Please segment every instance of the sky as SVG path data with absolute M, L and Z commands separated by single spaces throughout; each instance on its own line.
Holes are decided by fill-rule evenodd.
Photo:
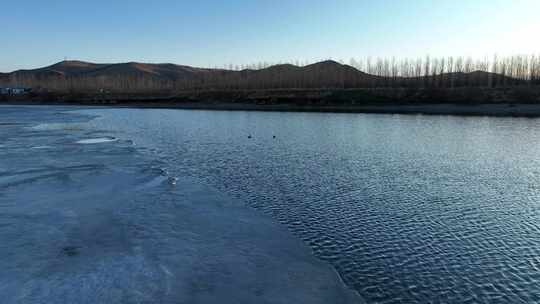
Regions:
M 2 0 L 0 15 L 3 37 L 0 47 L 0 72 L 8 72 L 19 69 L 46 66 L 65 59 L 105 63 L 134 61 L 157 63 L 166 62 L 204 67 L 219 67 L 260 62 L 313 62 L 326 59 L 343 60 L 348 62 L 350 58 L 388 57 L 459 56 L 479 57 L 516 54 L 540 54 L 540 0 L 271 0 L 199 0 L 195 1 L 175 0 L 95 0 L 91 1 L 65 0 Z

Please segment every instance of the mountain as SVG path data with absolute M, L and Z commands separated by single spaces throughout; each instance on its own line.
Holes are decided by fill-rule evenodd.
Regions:
M 424 77 L 383 77 L 365 73 L 353 67 L 329 60 L 301 67 L 289 64 L 280 64 L 257 70 L 249 69 L 238 71 L 201 68 L 171 64 L 154 64 L 133 62 L 110 64 L 104 64 L 79 61 L 63 61 L 46 67 L 29 70 L 22 70 L 0 74 L 0 85 L 24 86 L 48 91 L 92 93 L 98 92 L 137 93 L 175 92 L 185 90 L 207 90 L 240 89 L 245 90 L 307 88 L 362 88 L 385 87 L 409 87 L 432 86 L 436 87 L 465 86 L 486 86 L 493 82 L 502 83 L 516 80 L 504 76 L 480 71 L 469 73 L 449 73 Z
M 67 77 L 79 77 L 122 76 L 126 77 L 135 76 L 148 76 L 161 77 L 165 79 L 177 79 L 180 77 L 189 77 L 195 74 L 203 71 L 203 69 L 199 69 L 186 66 L 182 66 L 171 64 L 149 64 L 133 62 L 113 64 L 100 64 L 78 61 L 63 61 L 47 67 L 30 70 L 21 70 L 11 73 L 11 75 L 53 75 Z

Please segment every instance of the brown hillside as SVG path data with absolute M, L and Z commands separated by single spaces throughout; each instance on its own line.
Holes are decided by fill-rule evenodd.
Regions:
M 47 67 L 31 70 L 22 70 L 0 75 L 0 85 L 24 86 L 59 92 L 79 92 L 86 93 L 99 92 L 138 93 L 167 92 L 171 93 L 183 90 L 201 89 L 208 90 L 241 89 L 280 89 L 303 88 L 362 88 L 385 87 L 448 87 L 471 86 L 491 86 L 497 84 L 517 84 L 515 79 L 496 74 L 479 71 L 468 73 L 446 73 L 435 75 L 416 77 L 381 77 L 362 72 L 351 66 L 332 61 L 325 61 L 301 67 L 289 64 L 274 65 L 263 69 L 235 71 L 218 69 L 207 69 L 171 64 L 152 64 L 135 62 L 112 64 L 100 64 L 78 61 L 63 61 Z

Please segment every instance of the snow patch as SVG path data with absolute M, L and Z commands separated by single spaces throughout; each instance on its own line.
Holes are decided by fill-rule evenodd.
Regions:
M 30 127 L 27 129 L 39 131 L 58 130 L 62 130 L 73 131 L 82 130 L 83 128 L 81 124 L 77 123 L 42 123 L 44 124 L 40 124 Z
M 80 140 L 75 143 L 84 144 L 96 144 L 101 143 L 114 142 L 118 140 L 117 138 L 111 137 L 105 137 L 101 138 L 95 138 Z
M 54 147 L 45 145 L 43 146 L 37 146 L 31 148 L 33 149 L 50 149 Z

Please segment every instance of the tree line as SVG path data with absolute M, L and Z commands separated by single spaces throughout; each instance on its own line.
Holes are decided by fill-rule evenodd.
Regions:
M 501 56 L 495 55 L 491 57 L 477 58 L 461 56 L 435 57 L 427 56 L 416 58 L 398 58 L 368 57 L 361 59 L 352 58 L 346 63 L 359 71 L 374 76 L 380 79 L 366 83 L 370 87 L 405 87 L 409 86 L 432 87 L 475 86 L 485 86 L 490 87 L 524 84 L 540 85 L 540 54 L 536 55 L 523 55 Z M 303 67 L 311 65 L 311 62 L 297 60 L 293 62 L 279 62 L 275 64 L 266 62 L 238 65 L 229 64 L 223 68 L 237 71 L 248 70 L 258 70 L 265 69 L 274 65 L 288 64 Z M 336 74 L 334 79 L 338 79 L 342 76 Z M 342 59 L 337 61 L 342 64 L 346 64 Z
M 390 58 L 368 58 L 358 61 L 351 57 L 349 64 L 359 70 L 385 79 L 379 86 L 389 86 L 394 87 L 405 86 L 413 84 L 418 86 L 427 87 L 481 86 L 491 87 L 524 84 L 540 85 L 540 55 L 516 55 L 502 57 L 495 55 L 491 58 L 474 59 L 470 57 L 432 57 L 428 55 L 422 58 L 411 59 L 407 58 L 402 59 Z
M 443 88 L 466 87 L 500 87 L 524 85 L 540 85 L 540 55 L 522 55 L 485 57 L 481 59 L 461 56 L 433 57 L 428 55 L 420 58 L 374 58 L 368 57 L 361 60 L 351 58 L 346 66 L 344 61 L 340 59 L 341 66 L 335 66 L 296 61 L 287 63 L 279 63 L 275 64 L 268 62 L 244 65 L 229 65 L 224 67 L 221 74 L 208 74 L 195 83 L 181 82 L 180 87 L 186 87 L 244 89 L 314 88 Z
M 128 92 L 132 93 L 165 92 L 174 92 L 186 90 L 206 90 L 219 89 L 223 90 L 268 89 L 380 88 L 433 88 L 476 87 L 498 87 L 530 85 L 540 85 L 540 55 L 494 56 L 490 58 L 475 59 L 471 57 L 433 57 L 429 56 L 418 58 L 367 58 L 360 60 L 351 58 L 348 63 L 322 62 L 311 64 L 307 61 L 275 64 L 264 62 L 246 65 L 229 65 L 224 68 L 198 68 L 189 73 L 183 72 L 166 76 L 141 72 L 124 74 L 90 75 L 85 74 L 66 76 L 52 73 L 47 74 L 24 71 L 1 77 L 0 83 L 61 91 L 84 92 Z

